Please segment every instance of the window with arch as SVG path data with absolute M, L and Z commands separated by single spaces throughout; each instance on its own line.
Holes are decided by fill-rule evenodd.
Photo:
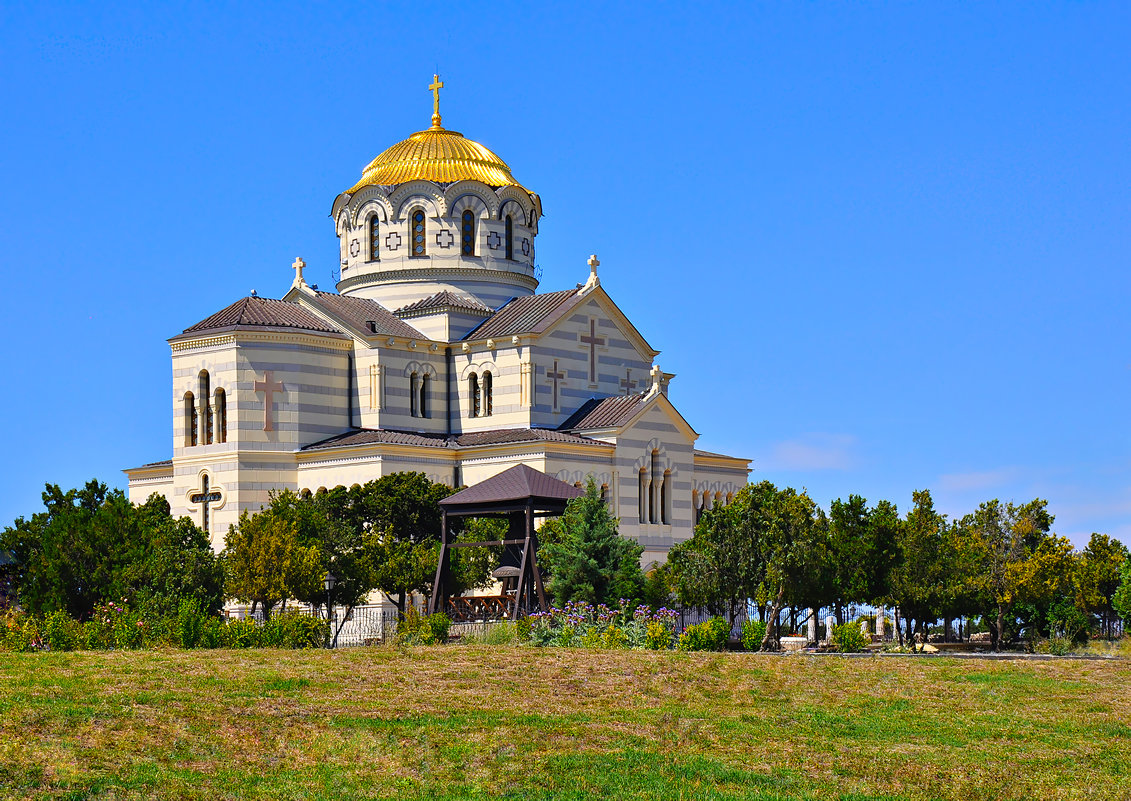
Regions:
M 481 399 L 479 379 L 477 374 L 473 372 L 468 376 L 469 413 L 469 417 L 478 417 L 480 413 L 481 403 Z
M 417 208 L 411 212 L 410 219 L 410 236 L 411 248 L 410 255 L 413 257 L 422 257 L 426 255 L 425 244 L 425 237 L 426 233 L 425 224 L 425 215 L 423 209 Z
M 430 417 L 428 401 L 431 377 L 426 372 L 421 376 L 418 407 L 420 416 L 426 418 Z
M 652 523 L 658 523 L 660 519 L 659 508 L 659 503 L 660 481 L 658 480 L 659 470 L 659 449 L 653 449 L 651 453 L 651 467 L 649 479 L 649 521 Z
M 641 467 L 638 477 L 638 513 L 639 523 L 644 524 L 646 521 L 646 502 L 647 486 L 646 469 Z
M 221 388 L 217 388 L 214 395 L 215 421 L 215 441 L 219 443 L 226 443 L 226 395 L 225 390 Z
M 476 227 L 474 213 L 470 210 L 465 210 L 462 215 L 461 234 L 461 253 L 465 256 L 475 256 L 475 251 Z
M 414 370 L 410 376 L 410 414 L 414 417 L 420 416 L 419 411 L 420 389 L 420 383 L 418 373 Z
M 379 261 L 380 224 L 378 216 L 375 214 L 369 218 L 368 227 L 368 239 L 369 243 L 368 258 L 369 261 Z
M 513 219 L 511 215 L 507 215 L 505 219 L 505 258 L 512 261 L 514 257 L 514 251 L 513 246 L 514 242 L 513 223 Z
M 491 416 L 493 408 L 493 377 L 491 371 L 485 371 L 482 376 L 483 416 Z
M 185 393 L 183 401 L 185 436 L 185 447 L 194 446 L 198 444 L 198 425 L 194 394 L 190 391 Z
M 699 497 L 699 491 L 696 489 L 692 489 L 692 496 L 693 522 L 695 525 L 700 521 L 701 515 L 701 511 Z
M 660 504 L 661 522 L 665 524 L 671 524 L 671 505 L 672 501 L 671 492 L 671 470 L 669 469 L 664 471 L 661 486 L 661 500 Z
M 212 444 L 213 440 L 213 410 L 210 397 L 210 376 L 206 370 L 202 370 L 199 374 L 199 395 L 202 405 L 202 412 L 203 438 L 204 444 Z

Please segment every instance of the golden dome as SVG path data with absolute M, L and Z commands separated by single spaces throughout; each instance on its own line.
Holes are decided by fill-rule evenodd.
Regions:
M 489 149 L 457 132 L 440 127 L 436 114 L 432 128 L 412 134 L 409 138 L 390 147 L 375 158 L 364 170 L 361 180 L 347 192 L 351 194 L 368 185 L 392 185 L 420 179 L 441 183 L 451 183 L 461 180 L 476 180 L 494 187 L 515 186 L 526 191 L 514 178 L 508 165 Z

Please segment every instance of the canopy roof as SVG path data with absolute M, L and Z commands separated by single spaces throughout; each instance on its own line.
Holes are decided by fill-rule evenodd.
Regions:
M 472 514 L 476 512 L 506 512 L 531 507 L 536 511 L 563 512 L 569 500 L 584 495 L 583 490 L 532 468 L 524 464 L 519 464 L 475 485 L 471 486 L 440 501 L 441 508 L 450 514 Z

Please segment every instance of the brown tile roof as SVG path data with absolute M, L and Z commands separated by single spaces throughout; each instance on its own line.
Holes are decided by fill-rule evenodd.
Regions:
M 379 303 L 370 299 L 350 296 L 345 296 L 335 293 L 316 291 L 317 301 L 333 314 L 339 317 L 356 330 L 365 333 L 412 338 L 423 338 L 422 334 L 410 325 L 402 321 Z M 375 324 L 376 332 L 369 327 L 370 320 Z
M 261 327 L 290 328 L 337 334 L 342 333 L 337 329 L 296 304 L 284 301 L 250 296 L 241 299 L 183 331 L 184 334 L 239 328 L 254 328 Z
M 628 421 L 640 410 L 644 402 L 644 394 L 633 394 L 633 395 L 593 398 L 587 401 L 569 418 L 558 427 L 560 431 L 569 431 L 616 427 Z
M 438 293 L 400 308 L 393 313 L 399 316 L 414 316 L 430 312 L 453 309 L 486 315 L 492 314 L 493 310 L 474 298 L 459 295 L 448 290 L 443 290 Z
M 459 434 L 451 437 L 441 434 L 402 431 L 389 429 L 361 429 L 348 432 L 305 446 L 302 450 L 313 450 L 374 444 L 395 444 L 454 449 L 489 445 L 531 442 L 558 442 L 608 447 L 606 443 L 568 432 L 546 429 L 517 428 L 513 429 L 497 429 Z
M 584 298 L 578 295 L 576 289 L 526 296 L 514 299 L 499 309 L 496 313 L 466 335 L 463 339 L 468 340 L 511 336 L 516 334 L 539 333 L 556 321 Z
M 485 504 L 524 500 L 529 498 L 565 501 L 584 495 L 584 491 L 523 464 L 519 464 L 477 484 L 452 495 L 440 501 L 441 506 L 458 506 L 470 504 Z

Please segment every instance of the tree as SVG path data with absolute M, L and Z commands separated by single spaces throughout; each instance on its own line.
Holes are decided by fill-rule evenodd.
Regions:
M 1112 601 L 1121 581 L 1122 569 L 1128 558 L 1128 549 L 1121 543 L 1103 534 L 1093 533 L 1088 544 L 1082 553 L 1079 565 L 1077 589 L 1077 604 L 1089 614 L 1098 617 L 1101 633 L 1110 638 L 1114 633 L 1114 623 L 1117 616 Z
M 637 600 L 642 597 L 645 583 L 639 562 L 644 547 L 637 542 L 619 535 L 617 519 L 612 516 L 606 503 L 601 497 L 594 479 L 590 476 L 584 495 L 571 500 L 560 520 L 561 542 L 541 548 L 550 577 L 548 588 L 558 606 L 570 601 L 615 605 L 620 599 Z
M 297 524 L 267 509 L 253 515 L 242 512 L 238 524 L 231 527 L 227 536 L 224 557 L 227 574 L 227 588 L 229 595 L 243 602 L 251 602 L 253 613 L 258 606 L 267 620 L 275 605 L 288 598 L 311 594 L 320 583 L 324 573 L 320 552 L 316 546 L 305 546 L 300 543 Z
M 1011 633 L 1006 630 L 1007 623 L 1013 625 L 1017 620 L 1010 616 L 1016 603 L 1023 598 L 1026 582 L 1032 582 L 1037 574 L 1034 567 L 1025 565 L 1048 535 L 1054 518 L 1047 512 L 1047 501 L 1036 499 L 1023 505 L 1005 504 L 996 499 L 980 505 L 977 511 L 963 519 L 963 525 L 971 532 L 981 556 L 981 562 L 978 579 L 980 604 L 989 622 L 993 650 L 998 650 Z
M 63 492 L 58 485 L 47 484 L 42 497 L 46 511 L 34 514 L 31 520 L 19 519 L 0 534 L 0 550 L 11 551 L 16 561 L 15 589 L 22 605 L 31 612 L 45 614 L 59 610 L 77 619 L 86 619 L 98 603 L 127 599 L 153 614 L 166 614 L 176 609 L 183 598 L 194 597 L 204 609 L 217 609 L 221 601 L 221 569 L 206 537 L 187 519 L 174 520 L 167 500 L 154 493 L 144 505 L 134 506 L 121 491 L 111 489 L 94 479 L 81 488 Z
M 937 620 L 948 578 L 944 558 L 949 537 L 945 517 L 935 510 L 930 492 L 920 489 L 912 494 L 912 507 L 897 531 L 898 560 L 890 574 L 890 597 L 902 612 L 906 621 L 907 638 L 911 638 L 911 621 Z M 897 635 L 902 638 L 903 634 L 897 628 Z
M 1112 596 L 1112 605 L 1115 612 L 1121 619 L 1125 627 L 1131 625 L 1131 559 L 1125 559 L 1121 565 L 1120 576 L 1120 583 Z

